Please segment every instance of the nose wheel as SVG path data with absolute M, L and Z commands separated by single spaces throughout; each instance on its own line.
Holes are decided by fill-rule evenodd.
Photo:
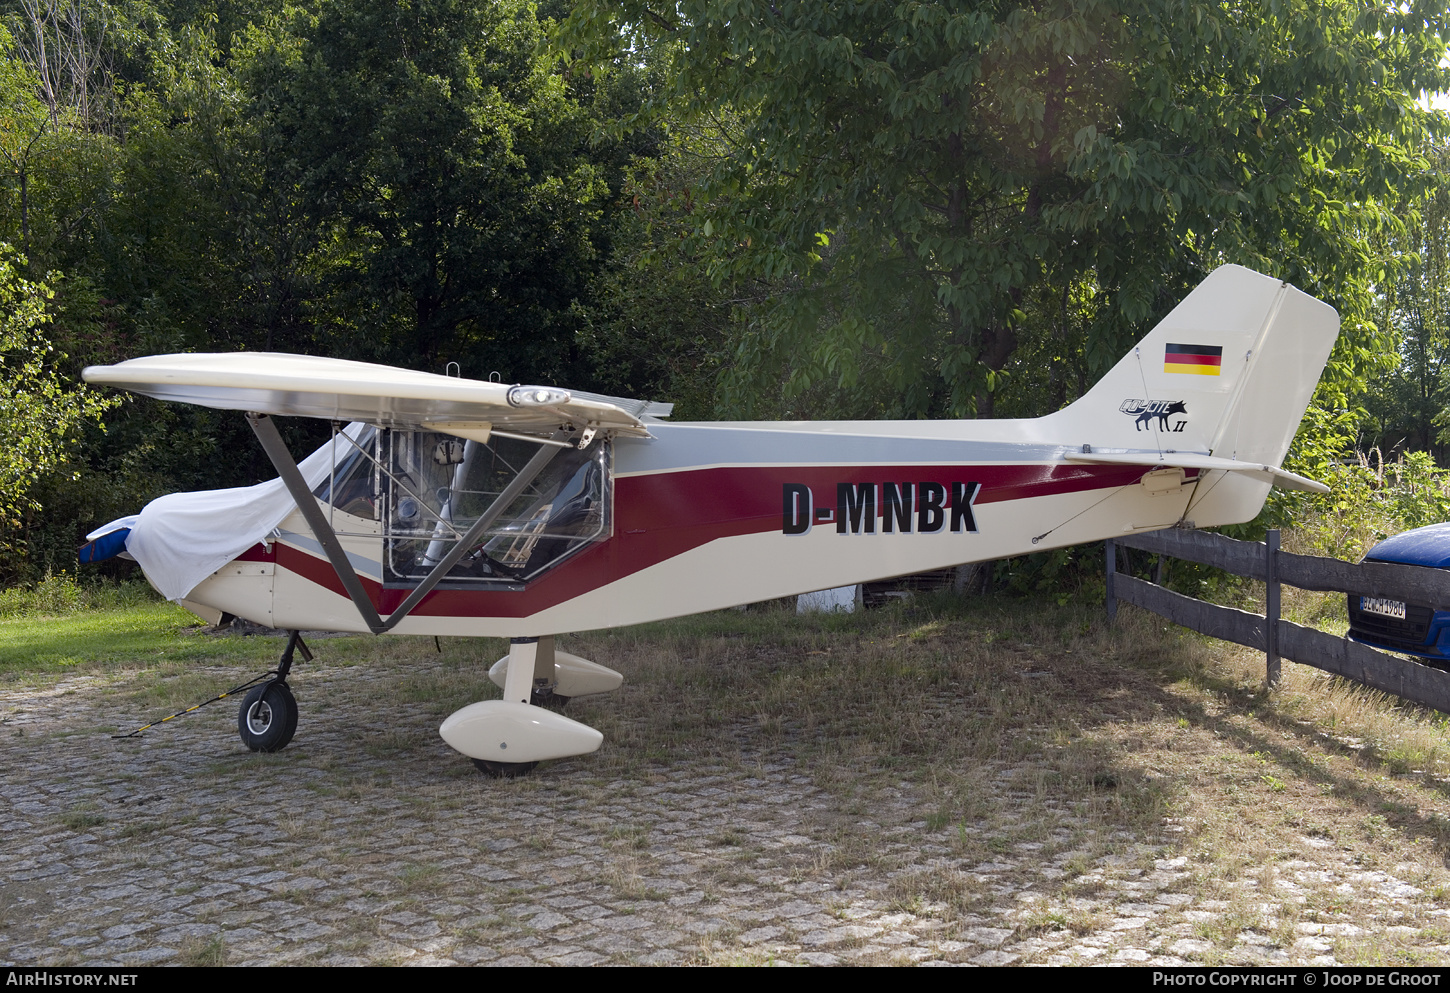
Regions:
M 289 744 L 295 734 L 298 718 L 298 707 L 294 696 L 286 680 L 292 666 L 294 653 L 300 650 L 305 661 L 311 661 L 313 656 L 301 639 L 299 630 L 291 632 L 276 669 L 276 678 L 250 690 L 243 700 L 238 715 L 238 727 L 241 740 L 250 751 L 273 753 L 281 750 Z
M 298 716 L 297 703 L 288 685 L 280 680 L 273 680 L 251 690 L 243 700 L 238 715 L 239 734 L 244 744 L 252 751 L 269 753 L 279 751 L 291 741 L 295 733 Z

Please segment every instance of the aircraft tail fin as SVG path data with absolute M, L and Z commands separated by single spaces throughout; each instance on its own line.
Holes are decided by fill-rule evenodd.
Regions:
M 1082 398 L 1050 417 L 1061 420 L 1061 433 L 1082 437 L 1085 453 L 1159 453 L 1163 465 L 1175 465 L 1173 454 L 1206 456 L 1278 468 L 1295 434 L 1339 332 L 1339 317 L 1334 309 L 1284 282 L 1235 265 L 1225 265 L 1214 271 Z M 1200 479 L 1185 517 L 1199 527 L 1248 521 L 1259 513 L 1275 473 L 1207 469 L 1179 458 L 1185 467 L 1200 468 Z

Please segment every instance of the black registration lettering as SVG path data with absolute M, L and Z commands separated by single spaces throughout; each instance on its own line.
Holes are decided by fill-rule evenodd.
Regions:
M 951 532 L 956 533 L 976 533 L 977 529 L 972 506 L 981 485 L 976 482 L 952 482 L 951 514 Z
M 918 486 L 917 533 L 935 533 L 942 530 L 946 522 L 945 508 L 947 493 L 946 488 L 943 484 L 935 482 L 920 482 Z
M 882 484 L 882 503 L 883 533 L 891 533 L 895 530 L 904 533 L 910 533 L 912 529 L 912 517 L 914 486 L 911 482 L 897 483 L 886 482 Z
M 783 487 L 783 505 L 782 532 L 787 535 L 797 535 L 807 533 L 811 528 L 813 519 L 812 494 L 809 485 L 785 483 Z
M 848 533 L 856 534 L 863 533 L 874 534 L 876 529 L 876 488 L 874 483 L 838 483 L 836 523 L 838 533 Z

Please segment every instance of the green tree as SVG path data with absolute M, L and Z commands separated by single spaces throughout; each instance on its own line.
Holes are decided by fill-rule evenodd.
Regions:
M 691 236 L 699 222 L 700 202 L 695 194 L 723 138 L 720 129 L 675 124 L 661 128 L 653 154 L 639 160 L 624 191 L 628 205 L 612 227 L 612 251 L 594 284 L 595 305 L 586 313 L 587 322 L 580 335 L 581 358 L 596 390 L 610 394 L 658 398 L 674 402 L 677 419 L 705 419 L 714 415 L 716 385 L 735 317 L 755 288 L 710 280 L 700 242 Z
M 39 156 L 37 146 L 54 124 L 51 113 L 39 96 L 39 80 L 23 61 L 13 56 L 14 44 L 8 32 L 0 29 L 0 85 L 3 100 L 0 104 L 0 152 L 10 180 L 18 211 L 21 252 L 29 252 L 31 187 Z
M 532 5 L 514 0 L 499 2 L 334 0 L 276 23 L 271 45 L 254 44 L 245 71 L 251 80 L 267 144 L 286 160 L 307 219 L 331 238 L 318 249 L 321 289 L 313 313 L 339 353 L 437 369 L 456 359 L 471 376 L 498 370 L 510 378 L 567 378 L 576 359 L 574 340 L 591 280 L 608 251 L 608 222 L 629 156 L 616 148 L 591 142 L 595 126 L 585 99 L 588 80 L 569 80 L 543 48 L 543 25 Z
M 725 384 L 738 412 L 782 408 L 826 385 L 842 403 L 869 381 L 879 415 L 989 414 L 1012 379 L 1037 379 L 1017 362 L 1024 354 L 1057 375 L 1063 395 L 1076 391 L 1074 365 L 1095 376 L 1217 264 L 1233 260 L 1281 276 L 1339 306 L 1347 331 L 1330 373 L 1339 397 L 1383 352 L 1370 316 L 1373 282 L 1381 277 L 1371 237 L 1394 222 L 1392 206 L 1420 180 L 1419 141 L 1433 123 L 1414 103 L 1421 90 L 1444 88 L 1445 4 L 1439 0 L 1398 9 L 1371 2 L 1198 2 L 1194 0 L 1088 0 L 1074 4 L 840 3 L 596 0 L 580 4 L 572 28 L 598 58 L 630 59 L 644 47 L 674 56 L 671 110 L 695 119 L 734 113 L 745 125 L 705 186 L 712 208 L 701 227 L 717 278 L 769 280 L 776 289 L 740 335 Z M 1041 409 L 1052 391 L 1035 390 L 1015 406 Z
M 80 387 L 67 384 L 57 372 L 56 364 L 64 359 L 45 339 L 54 292 L 45 283 L 28 281 L 22 274 L 26 262 L 7 245 L 0 244 L 0 565 L 8 566 L 18 543 L 24 542 L 17 531 L 22 513 L 35 505 L 30 495 L 38 483 L 64 466 L 77 440 L 78 429 L 85 423 L 98 423 L 102 412 L 116 403 Z
M 0 25 L 0 163 L 8 182 L 0 203 L 0 237 L 15 243 L 37 271 L 45 272 L 59 244 L 93 237 L 109 200 L 105 191 L 115 164 L 117 144 L 108 133 L 110 101 L 94 93 L 88 82 L 94 68 L 86 55 L 69 56 L 68 47 L 52 34 L 49 23 L 18 22 L 19 39 Z M 75 43 L 85 49 L 85 23 L 78 23 L 72 33 L 81 39 Z M 70 13 L 83 21 L 83 8 L 78 4 Z M 53 55 L 54 65 L 43 60 Z
M 1396 367 L 1366 381 L 1363 403 L 1369 415 L 1362 440 L 1364 448 L 1379 447 L 1385 454 L 1397 449 L 1438 453 L 1444 450 L 1437 425 L 1450 402 L 1450 384 L 1445 378 L 1450 369 L 1450 230 L 1450 187 L 1444 182 L 1450 175 L 1450 153 L 1442 147 L 1429 150 L 1433 179 L 1423 200 L 1404 205 L 1404 228 L 1385 237 L 1383 251 L 1398 262 L 1382 286 L 1376 318 L 1392 336 L 1399 361 Z

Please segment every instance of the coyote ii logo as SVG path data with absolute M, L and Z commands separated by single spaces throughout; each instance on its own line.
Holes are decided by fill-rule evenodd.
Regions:
M 1165 432 L 1182 432 L 1187 424 L 1187 412 L 1185 402 L 1164 400 L 1148 401 L 1137 399 L 1125 399 L 1120 406 L 1120 411 L 1135 418 L 1135 426 L 1137 430 L 1153 430 L 1152 419 L 1157 418 L 1157 430 Z M 1170 416 L 1184 414 L 1182 419 L 1170 423 Z

